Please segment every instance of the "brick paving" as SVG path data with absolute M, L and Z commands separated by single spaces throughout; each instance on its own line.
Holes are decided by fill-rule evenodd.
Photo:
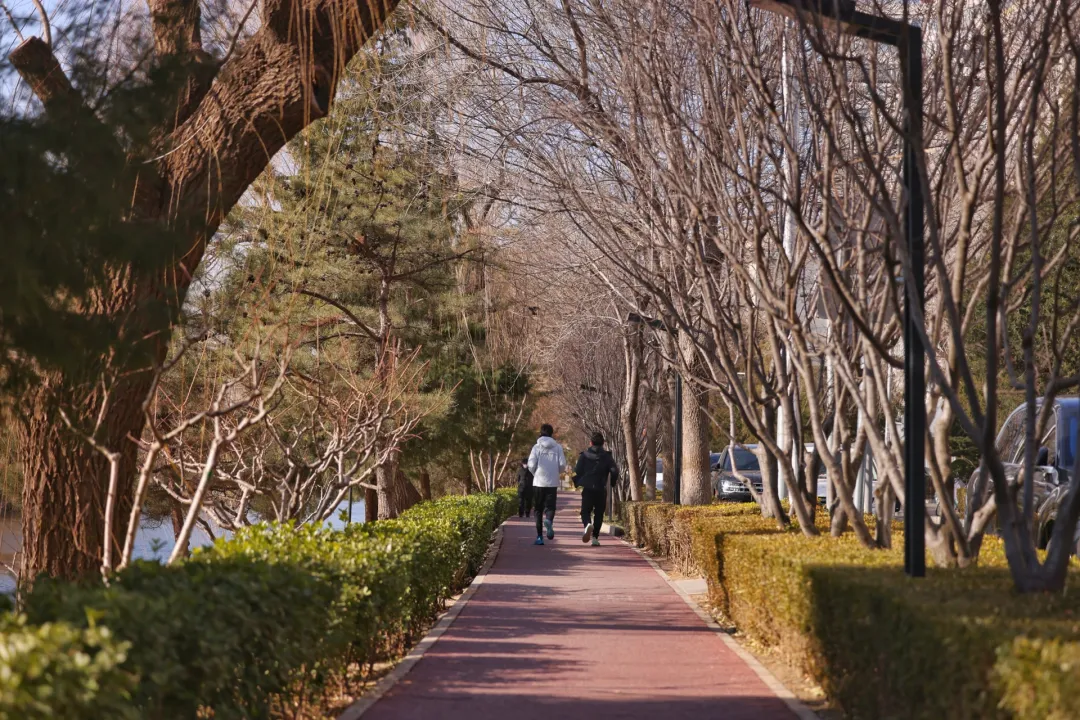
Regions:
M 555 524 L 556 538 L 542 547 L 531 545 L 535 539 L 534 520 L 514 518 L 505 525 L 503 545 L 486 579 L 445 634 L 432 646 L 411 672 L 366 713 L 363 720 L 711 720 L 791 720 L 795 715 L 638 554 L 618 540 L 604 536 L 600 548 L 581 544 L 577 494 L 562 492 Z

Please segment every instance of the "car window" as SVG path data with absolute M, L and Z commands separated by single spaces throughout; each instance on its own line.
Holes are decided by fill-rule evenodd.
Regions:
M 656 464 L 656 473 L 658 474 L 662 474 L 663 472 L 663 464 L 661 459 L 657 459 Z
M 996 447 L 999 456 L 1004 463 L 1018 463 L 1022 461 L 1025 444 L 1024 437 L 1025 406 L 1021 406 L 1011 414 L 1002 428 L 997 438 Z
M 752 450 L 748 450 L 744 448 L 735 448 L 735 463 L 739 468 L 739 470 L 756 472 L 761 470 L 757 463 L 757 457 Z M 731 469 L 728 462 L 724 470 L 731 470 Z

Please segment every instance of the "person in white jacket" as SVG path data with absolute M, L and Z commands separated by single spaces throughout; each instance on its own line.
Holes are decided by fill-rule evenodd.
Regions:
M 554 538 L 553 524 L 556 508 L 557 492 L 561 475 L 568 465 L 561 445 L 553 439 L 553 427 L 549 424 L 542 424 L 540 431 L 540 435 L 528 458 L 528 469 L 533 473 L 534 505 L 536 516 L 537 539 L 534 544 L 543 546 L 545 530 L 549 540 Z

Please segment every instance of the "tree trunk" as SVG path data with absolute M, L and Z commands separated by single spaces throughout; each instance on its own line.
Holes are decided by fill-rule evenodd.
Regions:
M 647 419 L 645 446 L 644 480 L 645 492 L 645 501 L 656 501 L 656 460 L 659 454 L 657 427 L 656 419 L 653 407 L 649 407 L 645 415 Z
M 31 396 L 26 416 L 20 426 L 19 458 L 23 468 L 23 551 L 20 561 L 20 578 L 29 581 L 42 573 L 52 576 L 74 578 L 100 573 L 104 544 L 104 513 L 109 480 L 109 464 L 106 458 L 59 421 L 60 408 L 68 413 L 75 427 L 90 431 L 103 401 L 99 392 L 92 392 L 86 397 L 66 386 L 62 378 L 53 375 L 45 379 L 41 387 Z M 149 376 L 144 383 L 137 374 L 114 389 L 98 438 L 103 447 L 121 450 L 119 482 L 111 541 L 115 558 L 121 553 L 131 506 L 132 487 L 137 447 L 127 438 L 141 434 L 143 424 L 142 403 L 149 386 Z
M 376 479 L 378 503 L 378 520 L 396 518 L 399 513 L 399 501 L 395 478 L 396 464 L 393 460 L 388 460 L 376 467 Z
M 637 427 L 642 341 L 640 329 L 636 326 L 623 335 L 625 385 L 622 405 L 620 409 L 620 423 L 624 438 L 625 450 L 625 473 L 630 489 L 630 500 L 635 501 L 642 501 L 642 488 L 638 448 L 638 436 Z
M 778 476 L 776 459 L 767 449 L 764 444 L 759 444 L 757 454 L 761 470 L 762 486 L 762 494 L 761 511 L 763 517 L 776 519 L 781 526 L 788 524 L 788 518 L 780 502 Z M 763 407 L 762 412 L 762 424 L 768 433 L 775 430 L 775 413 L 770 407 Z
M 875 540 L 879 547 L 888 549 L 892 547 L 892 525 L 894 514 L 895 497 L 890 483 L 886 480 L 880 484 L 880 496 L 876 498 L 875 511 L 877 518 Z
M 114 268 L 115 283 L 85 308 L 88 314 L 123 320 L 122 338 L 155 338 L 157 361 L 164 355 L 170 321 L 178 314 L 207 244 L 228 212 L 286 142 L 327 111 L 344 66 L 395 8 L 397 0 L 376 3 L 294 0 L 265 4 L 263 25 L 216 74 L 201 44 L 199 8 L 178 14 L 158 2 L 151 3 L 158 66 L 185 67 L 190 73 L 168 95 L 177 98 L 151 136 L 160 140 L 147 157 L 132 157 L 115 181 L 132 189 L 124 220 L 147 228 L 147 241 L 160 245 L 162 266 L 142 276 L 129 266 Z M 105 543 L 103 516 L 109 476 L 108 462 L 60 422 L 57 410 L 64 407 L 75 423 L 98 416 L 95 402 L 72 403 L 85 379 L 95 388 L 99 378 L 89 376 L 103 365 L 102 358 L 88 351 L 78 378 L 49 374 L 29 401 L 19 449 L 25 477 L 21 577 L 27 581 L 42 573 L 62 577 L 78 577 L 99 569 Z M 125 377 L 121 391 L 114 390 L 102 423 L 101 444 L 122 454 L 116 510 L 118 519 L 129 516 L 136 449 L 129 439 L 141 437 L 144 420 L 141 407 L 150 386 L 150 373 L 132 374 L 150 363 L 129 358 L 118 369 Z M 105 128 L 72 86 L 46 42 L 30 37 L 9 55 L 13 66 L 42 102 L 49 117 L 80 123 L 101 138 L 115 137 L 114 128 Z M 115 521 L 112 541 L 119 551 L 124 523 Z M 102 154 L 127 152 L 120 145 L 100 148 Z M 148 101 L 167 88 L 147 89 Z
M 691 382 L 683 382 L 683 412 L 682 475 L 680 493 L 680 502 L 684 505 L 700 505 L 711 504 L 713 496 L 711 482 L 710 452 L 708 444 L 709 436 L 709 423 L 707 415 L 708 399 L 707 394 L 698 391 Z
M 379 505 L 378 498 L 378 494 L 376 490 L 369 488 L 365 488 L 364 492 L 365 512 L 365 523 L 375 522 L 378 518 L 378 511 Z
M 173 530 L 174 541 L 179 538 L 184 522 L 185 517 L 183 509 L 180 503 L 176 502 L 171 504 L 170 513 L 170 517 Z
M 400 468 L 395 455 L 391 458 L 376 467 L 376 479 L 378 503 L 378 509 L 377 516 L 379 520 L 396 518 L 407 509 L 421 500 L 420 495 L 408 480 Z
M 662 446 L 661 454 L 663 473 L 662 501 L 666 503 L 672 503 L 674 499 L 674 400 L 676 392 L 676 381 L 671 372 L 666 372 L 665 383 L 666 387 L 662 389 L 661 395 L 660 410 L 662 421 L 660 425 L 660 442 Z
M 183 506 L 179 503 L 173 503 L 170 513 L 174 539 L 174 543 L 179 541 L 185 520 L 185 514 Z M 186 558 L 190 553 L 189 548 L 185 547 L 181 549 L 179 557 Z
M 420 489 L 420 494 L 422 501 L 429 501 L 432 499 L 431 490 L 431 482 L 430 475 L 427 468 L 421 468 L 419 477 Z
M 398 509 L 399 514 L 423 501 L 423 497 L 401 469 L 399 465 L 396 471 L 395 478 L 395 489 L 400 501 Z

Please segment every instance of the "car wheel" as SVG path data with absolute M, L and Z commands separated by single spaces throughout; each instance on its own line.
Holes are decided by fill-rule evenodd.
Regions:
M 1053 551 L 1054 543 L 1052 532 L 1052 528 L 1046 532 L 1048 533 L 1045 545 L 1045 549 L 1049 555 Z M 1080 542 L 1075 537 L 1071 549 L 1071 554 L 1080 558 Z

